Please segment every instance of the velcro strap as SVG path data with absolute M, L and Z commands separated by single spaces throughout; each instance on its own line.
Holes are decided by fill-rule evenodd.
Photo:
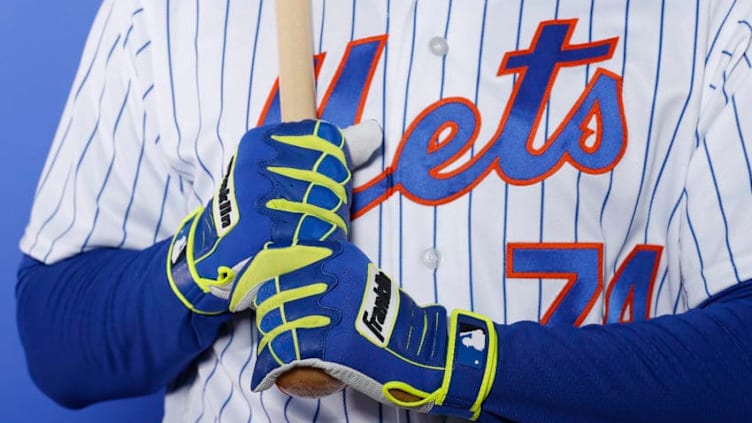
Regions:
M 227 311 L 228 300 L 207 294 L 209 290 L 204 290 L 197 284 L 190 267 L 192 260 L 191 230 L 204 209 L 199 208 L 187 216 L 174 236 L 168 252 L 166 269 L 169 282 L 174 293 L 186 307 L 199 314 L 220 314 Z
M 447 369 L 442 386 L 446 394 L 432 411 L 461 417 L 474 420 L 479 417 L 482 404 L 490 391 L 495 375 L 496 369 L 498 344 L 494 323 L 487 317 L 464 310 L 454 310 L 451 315 L 449 339 L 449 347 L 447 359 Z

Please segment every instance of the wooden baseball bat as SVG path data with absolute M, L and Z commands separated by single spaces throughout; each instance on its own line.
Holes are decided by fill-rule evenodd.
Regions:
M 313 60 L 313 43 L 311 21 L 312 21 L 310 0 L 276 0 L 276 13 L 279 65 L 279 87 L 282 122 L 290 122 L 316 118 L 315 87 Z M 320 369 L 309 367 L 296 367 L 282 374 L 276 381 L 277 386 L 286 393 L 297 397 L 316 398 L 331 394 L 344 388 L 344 383 L 330 376 Z
M 313 60 L 313 48 L 311 8 L 310 0 L 276 0 L 276 16 L 278 43 L 279 69 L 279 90 L 282 122 L 290 122 L 316 118 L 315 83 Z M 276 381 L 277 386 L 284 392 L 294 396 L 308 398 L 319 398 L 342 390 L 346 384 L 328 375 L 323 370 L 311 367 L 296 367 L 282 374 Z M 393 390 L 392 395 L 405 402 L 415 402 L 420 399 L 405 392 Z

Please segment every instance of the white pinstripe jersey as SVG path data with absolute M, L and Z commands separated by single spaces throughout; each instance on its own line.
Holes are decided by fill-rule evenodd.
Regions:
M 547 324 L 580 324 L 635 320 L 685 311 L 721 290 L 752 277 L 752 240 L 743 228 L 752 226 L 752 177 L 746 143 L 752 120 L 740 118 L 750 106 L 750 56 L 752 2 L 696 0 L 545 1 L 503 0 L 313 0 L 320 115 L 343 126 L 364 117 L 380 120 L 385 130 L 384 154 L 356 174 L 354 240 L 419 302 L 474 309 L 504 323 L 532 319 Z M 21 243 L 22 251 L 48 263 L 100 246 L 142 248 L 170 236 L 186 212 L 208 201 L 238 140 L 247 129 L 275 118 L 276 47 L 273 4 L 271 0 L 177 1 L 105 0 L 94 26 L 38 187 L 30 222 Z M 435 420 L 374 403 L 351 390 L 319 401 L 291 399 L 273 390 L 257 396 L 249 391 L 255 341 L 249 314 L 238 316 L 200 361 L 194 377 L 168 394 L 165 421 L 352 421 L 415 422 Z

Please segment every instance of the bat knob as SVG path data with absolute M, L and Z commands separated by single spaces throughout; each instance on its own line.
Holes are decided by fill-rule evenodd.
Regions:
M 296 367 L 279 376 L 276 381 L 277 387 L 283 392 L 294 397 L 309 398 L 320 398 L 341 391 L 346 386 L 343 382 L 327 374 L 321 369 L 310 367 Z

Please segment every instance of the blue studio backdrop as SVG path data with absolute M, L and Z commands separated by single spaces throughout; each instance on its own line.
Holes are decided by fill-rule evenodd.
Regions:
M 18 243 L 27 222 L 35 188 L 78 65 L 88 31 L 101 0 L 56 1 L 52 0 L 1 0 L 0 5 L 0 144 L 3 150 L 0 156 L 0 311 L 0 422 L 109 423 L 147 423 L 160 421 L 162 413 L 162 396 L 158 394 L 143 398 L 108 402 L 77 411 L 65 410 L 43 395 L 32 382 L 28 374 L 16 327 L 14 293 L 16 268 L 20 258 Z

